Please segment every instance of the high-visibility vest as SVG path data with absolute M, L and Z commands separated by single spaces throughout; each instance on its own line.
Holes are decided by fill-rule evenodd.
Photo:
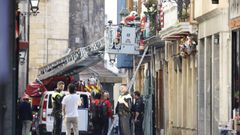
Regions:
M 93 92 L 99 93 L 100 91 L 100 87 L 97 85 L 87 85 L 85 86 L 87 90 L 87 91 L 91 92 L 95 91 Z
M 56 91 L 54 91 L 54 93 L 52 95 L 52 102 L 55 102 L 54 99 L 58 94 L 61 98 L 63 95 L 63 94 Z
M 63 95 L 63 94 L 56 91 L 54 91 L 54 93 L 52 95 L 53 111 L 61 111 L 62 106 L 61 103 L 57 103 L 55 100 L 55 97 L 60 96 L 62 99 Z

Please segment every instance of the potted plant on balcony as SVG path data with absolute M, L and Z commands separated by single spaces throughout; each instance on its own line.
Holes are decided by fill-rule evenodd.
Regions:
M 157 10 L 158 12 L 157 7 L 157 1 L 155 0 L 148 0 L 148 1 L 144 3 L 144 5 L 147 9 L 147 11 L 143 13 L 147 16 L 147 17 L 149 20 L 150 24 L 149 29 L 150 27 L 150 35 L 155 35 L 156 33 L 156 22 Z
M 176 4 L 177 2 L 178 8 L 178 18 L 180 22 L 183 22 L 188 21 L 189 16 L 190 14 L 189 15 L 190 5 L 190 0 L 175 0 Z

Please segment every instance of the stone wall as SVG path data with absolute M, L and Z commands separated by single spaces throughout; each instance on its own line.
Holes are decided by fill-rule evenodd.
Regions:
M 104 0 L 73 0 L 69 1 L 63 0 L 41 0 L 39 6 L 39 12 L 36 17 L 31 15 L 30 20 L 30 45 L 29 78 L 29 82 L 33 81 L 37 76 L 38 68 L 42 66 L 50 63 L 55 60 L 60 58 L 65 55 L 68 47 L 74 49 L 80 47 L 85 46 L 98 39 L 103 37 L 104 31 Z
M 104 0 L 71 0 L 70 3 L 69 30 L 69 44 L 70 48 L 76 48 L 85 46 L 98 39 L 102 37 L 103 37 L 104 31 L 104 12 L 105 14 L 104 7 Z
M 199 43 L 198 48 L 198 104 L 198 134 L 201 135 L 211 134 L 214 135 L 218 135 L 218 129 L 220 125 L 227 125 L 231 115 L 230 109 L 231 105 L 230 98 L 231 100 L 231 64 L 231 47 L 229 43 L 228 20 L 227 8 L 221 10 L 217 9 L 212 11 L 202 16 L 198 20 L 199 25 L 198 42 Z
M 176 42 L 166 42 L 166 48 L 165 52 L 168 57 L 168 62 L 167 69 L 164 69 L 164 74 L 169 75 L 164 79 L 168 82 L 165 83 L 167 89 L 163 92 L 166 92 L 165 96 L 167 96 L 164 101 L 167 105 L 168 110 L 165 110 L 166 115 L 165 118 L 168 122 L 165 128 L 166 135 L 197 135 L 197 78 L 197 55 L 191 55 L 185 58 L 182 58 L 182 63 L 176 67 L 177 62 L 174 55 L 178 54 L 180 52 L 178 48 L 179 44 Z M 181 66 L 181 71 L 180 69 Z
M 69 15 L 69 2 L 64 0 L 41 0 L 39 6 L 39 13 L 35 16 L 30 15 L 30 42 L 29 69 L 29 82 L 32 82 L 37 76 L 38 68 L 51 62 L 61 57 L 65 54 L 68 47 Z

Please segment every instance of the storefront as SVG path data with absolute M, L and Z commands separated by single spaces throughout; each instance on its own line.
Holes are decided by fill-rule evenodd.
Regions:
M 239 113 L 240 103 L 239 105 L 240 93 L 240 64 L 239 66 L 240 60 L 240 56 L 239 58 L 240 52 L 240 30 L 239 28 L 235 30 L 232 30 L 232 110 L 235 111 L 235 115 L 238 115 Z
M 231 49 L 229 41 L 228 14 L 228 9 L 226 4 L 223 5 L 226 7 L 216 7 L 216 6 L 211 9 L 207 10 L 205 14 L 201 14 L 196 17 L 196 19 L 198 22 L 198 135 L 213 134 L 218 134 L 220 128 L 225 127 L 230 128 L 229 123 L 230 120 L 231 94 Z
M 231 31 L 231 38 L 232 50 L 231 48 L 232 54 L 232 96 L 232 102 L 231 115 L 235 122 L 234 126 L 234 130 L 235 128 L 238 132 L 240 130 L 239 126 L 237 126 L 240 120 L 240 103 L 239 105 L 240 97 L 240 10 L 239 10 L 237 5 L 239 5 L 240 3 L 240 1 L 230 0 L 230 17 L 229 24 Z

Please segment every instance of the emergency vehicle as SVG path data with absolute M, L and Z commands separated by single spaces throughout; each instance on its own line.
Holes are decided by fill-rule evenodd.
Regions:
M 78 85 L 77 93 L 79 93 L 81 97 L 88 97 L 84 98 L 86 102 L 84 103 L 88 103 L 86 107 L 79 110 L 80 116 L 82 118 L 87 118 L 83 121 L 85 122 L 81 121 L 80 128 L 81 132 L 88 132 L 91 128 L 91 124 L 89 116 L 90 114 L 90 109 L 91 93 L 96 92 L 100 92 L 101 86 L 100 82 L 96 79 L 92 77 L 85 81 L 84 86 L 79 80 L 75 80 L 73 76 L 74 75 L 93 65 L 102 60 L 102 51 L 104 48 L 104 37 L 85 47 L 77 49 L 73 51 L 69 54 L 47 65 L 40 68 L 39 71 L 38 78 L 33 82 L 27 85 L 25 92 L 28 95 L 32 98 L 32 103 L 33 111 L 37 112 L 35 116 L 34 115 L 34 120 L 32 126 L 33 134 L 37 133 L 39 135 L 44 135 L 51 132 L 51 127 L 54 118 L 50 116 L 51 108 L 51 94 L 56 87 L 57 81 L 63 81 L 66 87 L 70 83 L 74 83 Z
M 111 21 L 106 29 L 105 36 L 96 41 L 89 45 L 75 50 L 71 52 L 67 55 L 59 59 L 40 68 L 36 81 L 28 85 L 25 92 L 32 98 L 32 104 L 34 108 L 39 109 L 39 104 L 41 109 L 38 115 L 38 119 L 41 114 L 41 118 L 42 124 L 44 119 L 49 119 L 46 110 L 49 105 L 45 101 L 47 100 L 49 104 L 50 91 L 54 90 L 58 81 L 63 81 L 67 85 L 74 82 L 78 81 L 78 91 L 92 93 L 96 92 L 100 92 L 100 87 L 99 82 L 91 83 L 94 82 L 90 77 L 86 84 L 85 82 L 78 80 L 74 80 L 73 74 L 74 75 L 92 66 L 98 62 L 103 59 L 103 55 L 104 51 L 107 53 L 137 55 L 139 55 L 141 50 L 143 53 L 135 72 L 129 84 L 128 89 L 130 89 L 133 83 L 138 69 L 139 69 L 140 65 L 148 50 L 148 46 L 143 48 L 144 43 L 150 43 L 150 39 L 154 38 L 156 37 L 151 37 L 143 41 L 142 36 L 145 26 L 140 26 L 146 24 L 144 19 L 137 21 L 135 19 L 137 15 L 133 13 L 124 19 L 124 24 L 117 28 L 113 28 L 111 23 Z M 36 129 L 40 129 L 37 126 Z
M 52 110 L 52 102 L 51 98 L 53 93 L 53 91 L 48 91 L 44 92 L 40 102 L 38 114 L 38 118 L 35 122 L 36 132 L 37 135 L 44 135 L 51 134 L 53 130 L 53 123 L 54 119 L 52 115 L 51 116 Z M 88 92 L 77 92 L 77 95 L 79 95 L 82 101 L 83 105 L 78 108 L 78 113 L 80 117 L 78 117 L 78 128 L 80 133 L 87 133 L 90 127 L 89 128 L 89 123 L 90 115 L 89 117 L 90 107 L 90 102 L 91 104 L 90 97 L 90 93 Z M 63 121 L 62 126 L 62 132 L 65 133 L 66 131 L 65 125 Z M 66 91 L 61 92 L 65 95 L 66 95 L 70 94 Z

